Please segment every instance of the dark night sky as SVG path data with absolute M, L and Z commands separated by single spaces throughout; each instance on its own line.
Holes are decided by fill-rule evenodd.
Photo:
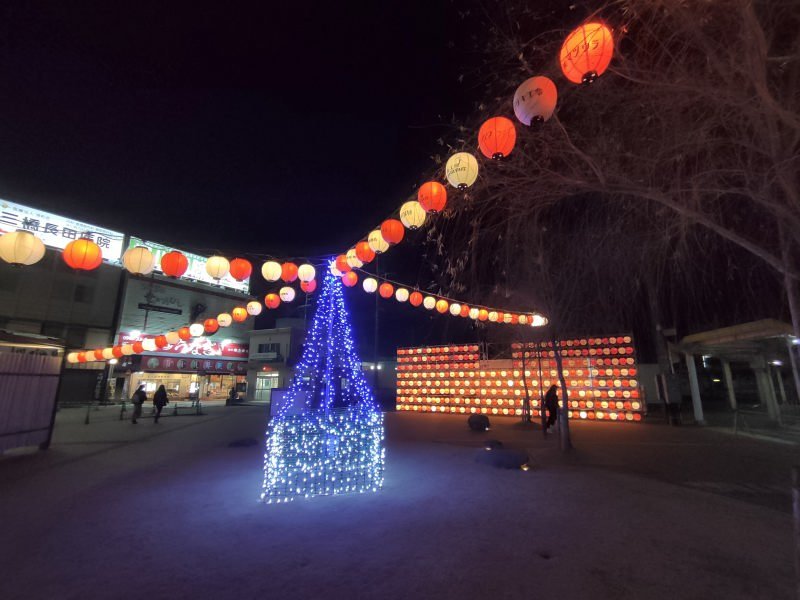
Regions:
M 67 3 L 8 1 L 0 12 L 0 196 L 168 243 L 191 248 L 301 255 L 339 250 L 390 213 L 419 182 L 442 130 L 437 126 L 464 102 L 456 78 L 457 56 L 447 47 L 455 27 L 451 3 L 386 2 L 347 7 L 337 3 L 287 3 L 71 2 Z

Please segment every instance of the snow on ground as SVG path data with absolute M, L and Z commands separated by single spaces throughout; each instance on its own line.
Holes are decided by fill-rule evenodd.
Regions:
M 388 414 L 386 487 L 377 494 L 317 498 L 280 505 L 259 504 L 265 413 L 260 407 L 212 408 L 205 417 L 169 417 L 157 425 L 146 419 L 136 426 L 116 419 L 112 408 L 92 415 L 93 423 L 84 427 L 80 411 L 62 411 L 51 451 L 0 460 L 0 598 L 111 598 L 237 598 L 382 598 L 616 598 L 791 598 L 793 587 L 791 517 L 786 512 L 612 469 L 562 459 L 542 433 L 516 430 L 510 421 L 486 434 L 470 434 L 462 417 Z M 530 449 L 536 466 L 532 471 L 498 470 L 474 460 L 486 435 Z M 647 426 L 610 433 L 611 426 L 602 431 L 605 438 L 640 440 Z M 230 441 L 258 438 L 257 446 L 229 447 Z

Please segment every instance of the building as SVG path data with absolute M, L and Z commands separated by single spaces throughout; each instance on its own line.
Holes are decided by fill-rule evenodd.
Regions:
M 274 329 L 256 330 L 250 332 L 249 349 L 249 359 L 247 365 L 247 393 L 246 398 L 248 402 L 271 403 L 272 390 L 288 388 L 293 372 L 293 368 L 300 356 L 305 335 L 305 326 L 302 319 L 278 319 Z
M 190 263 L 186 274 L 179 279 L 168 278 L 159 271 L 160 257 L 174 248 L 0 199 L 0 234 L 20 229 L 31 231 L 45 243 L 46 253 L 42 261 L 21 269 L 0 261 L 0 329 L 11 334 L 32 334 L 53 338 L 69 350 L 104 347 L 143 340 L 245 305 L 249 299 L 249 281 L 238 282 L 227 276 L 219 281 L 213 280 L 205 271 L 206 258 L 182 251 Z M 63 365 L 58 402 L 83 404 L 108 398 L 119 399 L 129 397 L 134 386 L 143 382 L 150 393 L 163 382 L 173 398 L 183 399 L 195 395 L 208 399 L 225 398 L 232 388 L 245 395 L 248 336 L 253 318 L 241 323 L 235 323 L 214 335 L 134 356 L 125 356 L 115 365 L 101 361 Z M 96 270 L 75 272 L 63 262 L 61 252 L 69 242 L 80 237 L 90 237 L 102 248 L 103 262 Z M 154 253 L 157 265 L 154 273 L 146 277 L 130 275 L 121 265 L 124 249 L 145 245 Z

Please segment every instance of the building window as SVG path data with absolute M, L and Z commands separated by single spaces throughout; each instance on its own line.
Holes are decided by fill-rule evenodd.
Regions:
M 278 373 L 257 373 L 254 397 L 255 402 L 269 402 L 271 399 L 271 389 L 278 387 Z
M 265 343 L 263 344 L 258 344 L 258 353 L 261 354 L 271 353 L 280 354 L 280 343 Z

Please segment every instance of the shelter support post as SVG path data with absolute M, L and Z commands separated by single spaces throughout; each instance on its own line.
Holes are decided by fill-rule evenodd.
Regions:
M 800 371 L 798 371 L 797 357 L 796 356 L 798 346 L 793 343 L 793 339 L 787 339 L 788 346 L 788 350 L 795 388 L 798 403 L 800 403 Z
M 777 403 L 774 394 L 774 389 L 766 368 L 765 366 L 752 366 L 755 375 L 760 402 L 766 404 L 768 415 L 771 421 L 778 422 L 779 418 Z
M 699 388 L 698 378 L 694 359 L 694 355 L 685 352 L 685 356 L 689 379 L 693 408 L 695 422 L 699 425 L 705 425 L 702 403 Z
M 723 373 L 727 394 L 731 409 L 737 410 L 737 404 L 733 382 L 731 369 L 729 360 L 722 360 Z

